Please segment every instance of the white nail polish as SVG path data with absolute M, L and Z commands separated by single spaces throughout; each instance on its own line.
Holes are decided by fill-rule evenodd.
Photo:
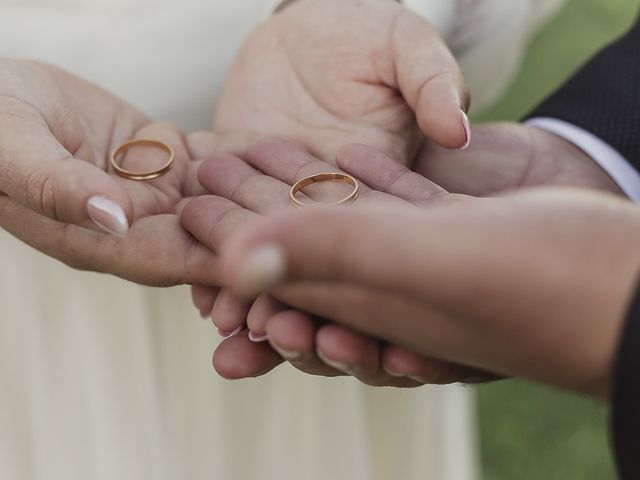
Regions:
M 267 341 L 268 341 L 268 335 L 261 335 L 261 336 L 256 334 L 252 331 L 250 331 L 248 337 L 252 342 L 257 343 L 263 343 Z
M 383 367 L 384 372 L 388 375 L 395 378 L 404 378 L 407 376 L 404 374 L 392 371 L 385 367 Z
M 281 249 L 274 245 L 270 245 L 261 247 L 253 252 L 249 253 L 242 265 L 237 277 L 237 288 L 239 294 L 249 297 L 254 296 L 261 292 L 267 291 L 282 281 L 285 277 L 285 258 Z
M 352 375 L 353 369 L 351 366 L 345 363 L 332 360 L 326 357 L 321 351 L 317 350 L 316 353 L 322 362 L 331 367 L 337 370 L 347 374 Z
M 241 325 L 234 330 L 230 332 L 226 332 L 218 328 L 218 332 L 220 336 L 224 339 L 232 338 L 240 333 L 244 330 L 244 326 Z
M 118 204 L 107 198 L 102 196 L 94 196 L 89 199 L 87 203 L 87 214 L 94 224 L 107 233 L 120 237 L 126 236 L 129 230 L 129 225 L 128 220 L 124 211 Z
M 285 350 L 272 343 L 271 345 L 273 349 L 285 359 L 285 360 L 290 361 L 294 361 L 298 360 L 302 358 L 302 352 Z
M 461 150 L 467 150 L 470 145 L 472 137 L 471 125 L 467 113 L 462 110 L 461 109 L 463 127 L 465 131 L 466 136 L 466 140 L 464 145 L 459 149 Z

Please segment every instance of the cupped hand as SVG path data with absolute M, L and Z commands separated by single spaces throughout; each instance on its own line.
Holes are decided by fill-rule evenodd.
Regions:
M 473 125 L 474 141 L 467 151 L 458 151 L 445 149 L 432 142 L 426 142 L 415 158 L 414 170 L 451 192 L 483 197 L 528 187 L 547 186 L 571 186 L 623 195 L 615 182 L 584 152 L 571 143 L 554 134 L 529 125 L 504 122 Z
M 264 374 L 286 360 L 305 372 L 320 375 L 351 375 L 370 385 L 417 386 L 426 383 L 449 383 L 457 381 L 473 381 L 481 377 L 478 372 L 422 357 L 392 346 L 385 345 L 345 328 L 318 323 L 316 319 L 277 302 L 268 296 L 261 296 L 254 304 L 241 302 L 227 290 L 220 293 L 213 311 L 213 320 L 217 327 L 230 338 L 224 341 L 214 355 L 214 367 L 226 378 L 241 378 Z M 259 142 L 248 151 L 248 163 L 235 156 L 218 155 L 203 163 L 199 177 L 202 184 L 212 195 L 192 200 L 182 211 L 182 223 L 186 229 L 211 250 L 217 251 L 233 232 L 265 215 L 292 207 L 289 197 L 290 188 L 296 181 L 309 175 L 337 169 L 316 158 L 299 146 L 283 139 L 267 139 Z M 355 145 L 339 151 L 335 159 L 342 170 L 360 179 L 362 188 L 358 202 L 364 205 L 397 206 L 402 209 L 415 210 L 426 206 L 458 201 L 461 197 L 449 194 L 420 175 L 414 174 L 374 149 Z M 248 319 L 251 332 L 237 333 Z M 252 342 L 263 335 L 269 340 L 269 344 Z M 316 195 L 334 195 L 338 192 L 318 191 Z
M 232 67 L 221 96 L 214 124 L 214 131 L 220 133 L 248 131 L 263 135 L 283 135 L 300 142 L 319 158 L 331 163 L 338 148 L 350 143 L 363 143 L 379 149 L 406 163 L 413 159 L 425 134 L 441 145 L 452 148 L 466 147 L 470 139 L 466 110 L 470 101 L 457 63 L 434 26 L 407 8 L 392 1 L 318 0 L 298 0 L 260 26 L 245 43 Z
M 197 281 L 204 274 L 209 280 L 216 267 L 216 258 L 191 238 L 180 226 L 177 210 L 184 199 L 203 192 L 197 181 L 197 163 L 192 161 L 181 132 L 169 125 L 154 124 L 142 113 L 99 88 L 50 65 L 10 60 L 0 60 L 0 220 L 0 225 L 18 238 L 47 254 L 77 268 L 111 273 L 139 283 L 164 286 Z M 114 148 L 128 140 L 142 137 L 163 141 L 171 145 L 176 154 L 175 166 L 167 175 L 151 182 L 136 182 L 119 177 L 112 172 L 108 157 Z M 134 149 L 122 159 L 124 168 L 149 172 L 165 161 L 164 153 L 149 149 Z M 211 139 L 207 136 L 208 149 L 212 148 Z M 192 143 L 198 146 L 197 134 Z
M 371 335 L 419 354 L 507 376 L 522 377 L 607 399 L 617 342 L 640 267 L 640 211 L 631 203 L 609 195 L 573 189 L 538 189 L 490 199 L 466 199 L 457 203 L 424 210 L 397 207 L 371 209 L 363 205 L 348 209 L 315 209 L 293 212 L 266 219 L 227 239 L 222 256 L 235 292 L 248 296 L 267 291 L 283 302 L 365 334 Z

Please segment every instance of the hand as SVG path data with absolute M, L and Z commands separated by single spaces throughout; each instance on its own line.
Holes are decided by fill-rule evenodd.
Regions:
M 196 177 L 198 163 L 192 162 L 181 133 L 172 126 L 153 123 L 140 112 L 97 87 L 49 65 L 0 59 L 0 193 L 0 225 L 18 238 L 47 254 L 77 268 L 111 273 L 139 283 L 164 286 L 197 281 L 205 275 L 209 280 L 217 260 L 209 251 L 199 246 L 180 226 L 176 210 L 185 198 L 203 193 Z M 148 183 L 127 180 L 110 173 L 109 153 L 118 145 L 134 137 L 149 137 L 169 143 L 176 152 L 176 165 L 166 176 Z M 154 165 L 154 154 L 134 149 L 123 160 L 125 168 L 145 171 Z M 192 144 L 198 144 L 198 135 L 194 135 Z M 207 137 L 208 149 L 212 148 L 211 139 Z
M 420 354 L 502 375 L 522 377 L 603 398 L 608 398 L 615 351 L 622 324 L 640 269 L 640 213 L 634 205 L 607 195 L 575 190 L 538 189 L 493 199 L 470 199 L 421 211 L 397 207 L 389 208 L 312 209 L 289 213 L 262 221 L 225 241 L 223 261 L 235 292 L 246 296 L 269 290 L 281 301 L 360 332 L 374 336 Z
M 464 152 L 445 149 L 428 141 L 415 159 L 414 170 L 428 178 L 449 191 L 480 197 L 494 195 L 527 187 L 544 186 L 573 186 L 623 195 L 616 183 L 585 153 L 569 142 L 553 134 L 534 127 L 513 123 L 489 123 L 474 125 L 474 143 Z
M 479 377 L 478 373 L 419 356 L 391 346 L 386 346 L 342 327 L 318 325 L 311 317 L 276 303 L 267 297 L 260 298 L 253 305 L 240 303 L 227 292 L 219 294 L 212 320 L 223 331 L 237 331 L 248 316 L 250 329 L 262 335 L 266 326 L 270 344 L 252 343 L 245 332 L 226 339 L 214 354 L 214 365 L 220 374 L 228 378 L 242 378 L 266 373 L 286 359 L 302 371 L 319 375 L 353 375 L 369 385 L 415 386 L 425 383 L 446 383 L 463 380 L 471 381 Z M 249 151 L 247 164 L 241 159 L 226 155 L 213 157 L 201 166 L 199 180 L 213 195 L 192 200 L 182 211 L 182 222 L 185 228 L 211 250 L 218 251 L 223 242 L 237 229 L 254 221 L 262 215 L 290 208 L 289 189 L 296 180 L 311 174 L 336 169 L 312 156 L 302 148 L 283 140 L 274 139 L 260 141 Z M 458 201 L 459 196 L 448 194 L 432 183 L 372 149 L 361 146 L 352 146 L 338 152 L 336 159 L 343 170 L 360 178 L 363 188 L 358 202 L 371 205 L 397 205 L 401 209 L 415 210 L 424 206 Z M 368 189 L 369 182 L 374 182 L 377 190 Z
M 423 133 L 445 147 L 462 148 L 471 139 L 465 113 L 469 103 L 467 90 L 455 60 L 433 26 L 407 8 L 392 1 L 314 0 L 299 0 L 260 26 L 246 42 L 232 67 L 221 96 L 214 124 L 214 131 L 220 133 L 248 131 L 263 135 L 285 135 L 303 144 L 320 159 L 332 162 L 338 148 L 350 143 L 363 143 L 381 150 L 406 163 L 413 158 L 422 142 Z
M 471 139 L 466 112 L 469 102 L 468 94 L 456 62 L 434 27 L 405 7 L 391 1 L 313 0 L 298 0 L 282 12 L 270 18 L 246 42 L 232 67 L 221 96 L 214 124 L 214 131 L 221 134 L 246 130 L 257 135 L 285 135 L 304 145 L 315 155 L 326 162 L 335 163 L 335 152 L 347 143 L 361 142 L 384 151 L 405 164 L 413 160 L 426 134 L 442 145 L 457 148 L 466 147 Z M 247 309 L 233 300 L 228 292 L 194 286 L 193 298 L 202 315 L 228 316 L 233 325 L 246 318 Z

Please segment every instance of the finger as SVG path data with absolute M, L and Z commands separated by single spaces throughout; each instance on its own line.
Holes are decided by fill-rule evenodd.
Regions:
M 278 353 L 293 366 L 304 373 L 321 376 L 338 376 L 345 375 L 345 373 L 322 361 L 316 354 L 315 339 L 317 328 L 316 322 L 309 316 L 299 311 L 291 310 L 285 310 L 278 313 L 268 320 L 266 328 L 269 341 L 274 350 Z
M 469 95 L 462 74 L 454 57 L 434 27 L 421 17 L 406 9 L 398 18 L 392 41 L 395 59 L 397 86 L 415 113 L 421 129 L 428 137 L 447 148 L 467 148 L 471 140 L 471 128 L 466 114 L 469 104 Z
M 24 207 L 58 222 L 73 224 L 123 237 L 128 232 L 130 223 L 133 218 L 133 206 L 128 194 L 115 178 L 93 164 L 76 158 L 60 144 L 41 117 L 31 116 L 27 123 L 22 115 L 3 115 L 0 121 L 0 128 L 4 133 L 1 146 L 2 160 L 0 179 L 0 190 Z
M 334 281 L 351 282 L 376 288 L 402 290 L 420 295 L 424 290 L 425 274 L 419 265 L 430 264 L 432 271 L 445 271 L 443 260 L 433 253 L 452 243 L 448 229 L 447 215 L 435 215 L 440 209 L 425 211 L 398 209 L 352 209 L 324 208 L 293 212 L 263 221 L 242 231 L 226 245 L 225 263 L 231 284 L 239 295 L 254 295 L 284 281 Z M 425 238 L 424 242 L 400 242 L 398 232 L 411 232 L 412 237 Z M 399 243 L 403 243 L 402 248 L 394 247 Z
M 276 178 L 290 187 L 303 178 L 320 173 L 341 172 L 333 165 L 318 159 L 297 143 L 279 137 L 270 137 L 259 140 L 249 151 L 248 160 L 254 167 L 269 176 Z M 352 185 L 336 182 L 322 182 L 310 186 L 304 189 L 304 194 L 312 201 L 320 203 L 330 204 L 348 196 L 352 190 Z M 406 203 L 394 196 L 384 194 L 376 190 L 372 190 L 362 179 L 358 179 L 359 189 L 359 200 L 368 203 L 381 203 L 402 205 Z M 286 198 L 289 199 L 289 187 L 286 192 Z
M 211 315 L 213 323 L 219 330 L 222 337 L 227 338 L 237 334 L 239 329 L 243 327 L 246 321 L 248 312 L 250 307 L 250 304 L 239 299 L 228 289 L 222 289 L 219 293 L 214 304 Z
M 535 174 L 534 153 L 531 145 L 545 145 L 542 141 L 536 143 L 531 137 L 531 130 L 516 124 L 499 123 L 474 126 L 474 141 L 467 151 L 454 151 L 443 148 L 433 142 L 425 142 L 416 159 L 414 170 L 419 174 L 435 182 L 451 192 L 477 196 L 485 196 L 523 186 L 529 174 Z M 563 151 L 558 144 L 545 154 L 546 158 L 553 158 L 555 151 Z M 555 170 L 541 178 L 540 182 L 557 172 Z
M 224 153 L 241 157 L 245 156 L 248 149 L 257 139 L 255 135 L 243 133 L 222 134 L 215 134 L 209 131 L 199 131 L 189 134 L 186 138 L 186 144 L 189 152 L 192 159 L 206 159 L 212 155 Z
M 402 378 L 402 377 L 411 379 L 422 384 L 427 384 L 444 385 L 463 382 L 468 383 L 470 379 L 475 378 L 479 375 L 479 371 L 416 354 L 405 349 L 392 345 L 388 345 L 383 348 L 381 355 L 381 362 L 384 370 L 393 376 Z
M 250 338 L 254 341 L 266 341 L 268 340 L 266 328 L 267 321 L 281 311 L 285 310 L 285 306 L 269 295 L 264 294 L 258 297 L 250 308 L 247 318 L 247 325 L 250 331 Z
M 329 324 L 321 327 L 316 334 L 316 350 L 319 357 L 326 363 L 341 371 L 357 378 L 362 382 L 371 386 L 415 387 L 425 383 L 405 376 L 391 375 L 382 369 L 381 358 L 381 343 L 377 340 L 336 324 Z
M 281 356 L 272 349 L 268 343 L 255 343 L 249 340 L 248 335 L 246 331 L 222 342 L 216 350 L 213 356 L 213 365 L 216 371 L 223 377 L 229 379 L 238 379 L 258 377 L 267 373 L 283 363 Z
M 290 186 L 274 178 L 263 174 L 238 157 L 218 154 L 210 156 L 201 166 L 198 175 L 199 180 L 202 185 L 210 194 L 226 198 L 241 206 L 257 213 L 264 214 L 285 208 L 290 206 L 289 194 Z
M 260 215 L 241 207 L 231 201 L 220 197 L 212 196 L 202 196 L 192 200 L 181 210 L 181 223 L 184 229 L 192 235 L 202 244 L 214 252 L 218 252 L 225 240 L 242 226 L 250 222 L 260 219 Z
M 141 219 L 133 225 L 126 239 L 103 234 L 73 225 L 57 222 L 23 207 L 8 197 L 0 195 L 0 226 L 16 237 L 45 254 L 59 260 L 75 269 L 109 273 L 139 284 L 162 287 L 174 286 L 186 283 L 210 283 L 218 286 L 221 280 L 218 257 L 194 240 L 180 225 L 178 217 L 174 215 L 159 215 Z
M 195 306 L 199 311 L 202 318 L 205 319 L 211 319 L 213 309 L 219 290 L 218 288 L 200 285 L 193 285 L 191 289 L 192 300 Z
M 379 151 L 364 145 L 355 144 L 346 146 L 337 152 L 336 159 L 338 166 L 350 174 L 361 180 L 374 189 L 402 199 L 415 205 L 422 207 L 432 203 L 446 194 L 445 190 L 422 175 L 413 172 L 408 168 Z

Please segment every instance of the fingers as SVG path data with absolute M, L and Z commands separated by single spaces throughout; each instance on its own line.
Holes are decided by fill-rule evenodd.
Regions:
M 218 288 L 199 285 L 193 285 L 191 289 L 192 300 L 195 306 L 199 311 L 202 318 L 205 319 L 210 319 L 212 316 L 212 311 L 219 292 Z
M 26 122 L 19 117 L 3 116 L 0 122 L 0 128 L 6 133 L 2 136 L 0 175 L 0 190 L 24 207 L 58 222 L 73 224 L 88 228 L 99 229 L 118 236 L 126 235 L 133 216 L 133 206 L 128 194 L 118 183 L 114 177 L 92 164 L 76 158 L 59 143 L 41 118 Z
M 361 180 L 374 189 L 402 199 L 417 206 L 424 207 L 441 197 L 447 192 L 442 188 L 425 177 L 416 173 L 379 151 L 364 145 L 355 144 L 346 146 L 337 152 L 336 159 L 338 166 L 350 174 Z
M 226 270 L 233 288 L 241 296 L 251 296 L 266 290 L 283 281 L 302 281 L 353 282 L 377 288 L 407 288 L 413 292 L 424 280 L 423 275 L 416 266 L 416 259 L 424 260 L 426 254 L 424 241 L 405 241 L 397 232 L 410 232 L 412 238 L 422 239 L 421 235 L 434 241 L 444 233 L 429 230 L 424 214 L 419 211 L 409 211 L 405 209 L 377 210 L 326 208 L 294 212 L 264 221 L 243 231 L 228 244 L 225 256 Z
M 220 334 L 224 339 L 235 335 L 244 327 L 250 307 L 249 303 L 239 300 L 229 289 L 222 289 L 217 296 L 211 315 L 213 323 L 219 330 Z
M 158 215 L 141 219 L 133 225 L 126 239 L 98 233 L 73 225 L 57 222 L 23 207 L 6 196 L 0 196 L 0 226 L 21 240 L 47 255 L 57 259 L 76 269 L 109 273 L 140 284 L 154 286 L 172 286 L 186 283 L 217 284 L 221 281 L 218 259 L 211 251 L 197 243 L 180 225 L 178 217 L 174 215 Z
M 266 328 L 268 320 L 280 312 L 286 309 L 284 305 L 271 296 L 265 294 L 259 296 L 252 305 L 247 317 L 247 325 L 249 329 L 251 340 L 259 342 L 268 340 Z
M 213 357 L 213 365 L 216 371 L 223 377 L 229 379 L 241 379 L 261 376 L 269 372 L 284 362 L 282 357 L 272 349 L 268 343 L 254 343 L 248 337 L 248 332 L 246 331 L 229 338 L 220 344 L 216 350 Z
M 282 209 L 290 206 L 289 199 L 289 186 L 281 181 L 264 174 L 255 169 L 242 159 L 229 155 L 211 155 L 201 166 L 198 175 L 199 180 L 202 185 L 210 194 L 229 199 L 238 205 L 257 213 L 264 214 Z
M 469 95 L 461 72 L 454 57 L 436 30 L 427 21 L 408 10 L 403 10 L 396 22 L 392 40 L 396 66 L 397 86 L 415 113 L 421 129 L 427 136 L 446 148 L 467 148 L 471 141 L 471 128 L 466 114 L 469 104 Z

